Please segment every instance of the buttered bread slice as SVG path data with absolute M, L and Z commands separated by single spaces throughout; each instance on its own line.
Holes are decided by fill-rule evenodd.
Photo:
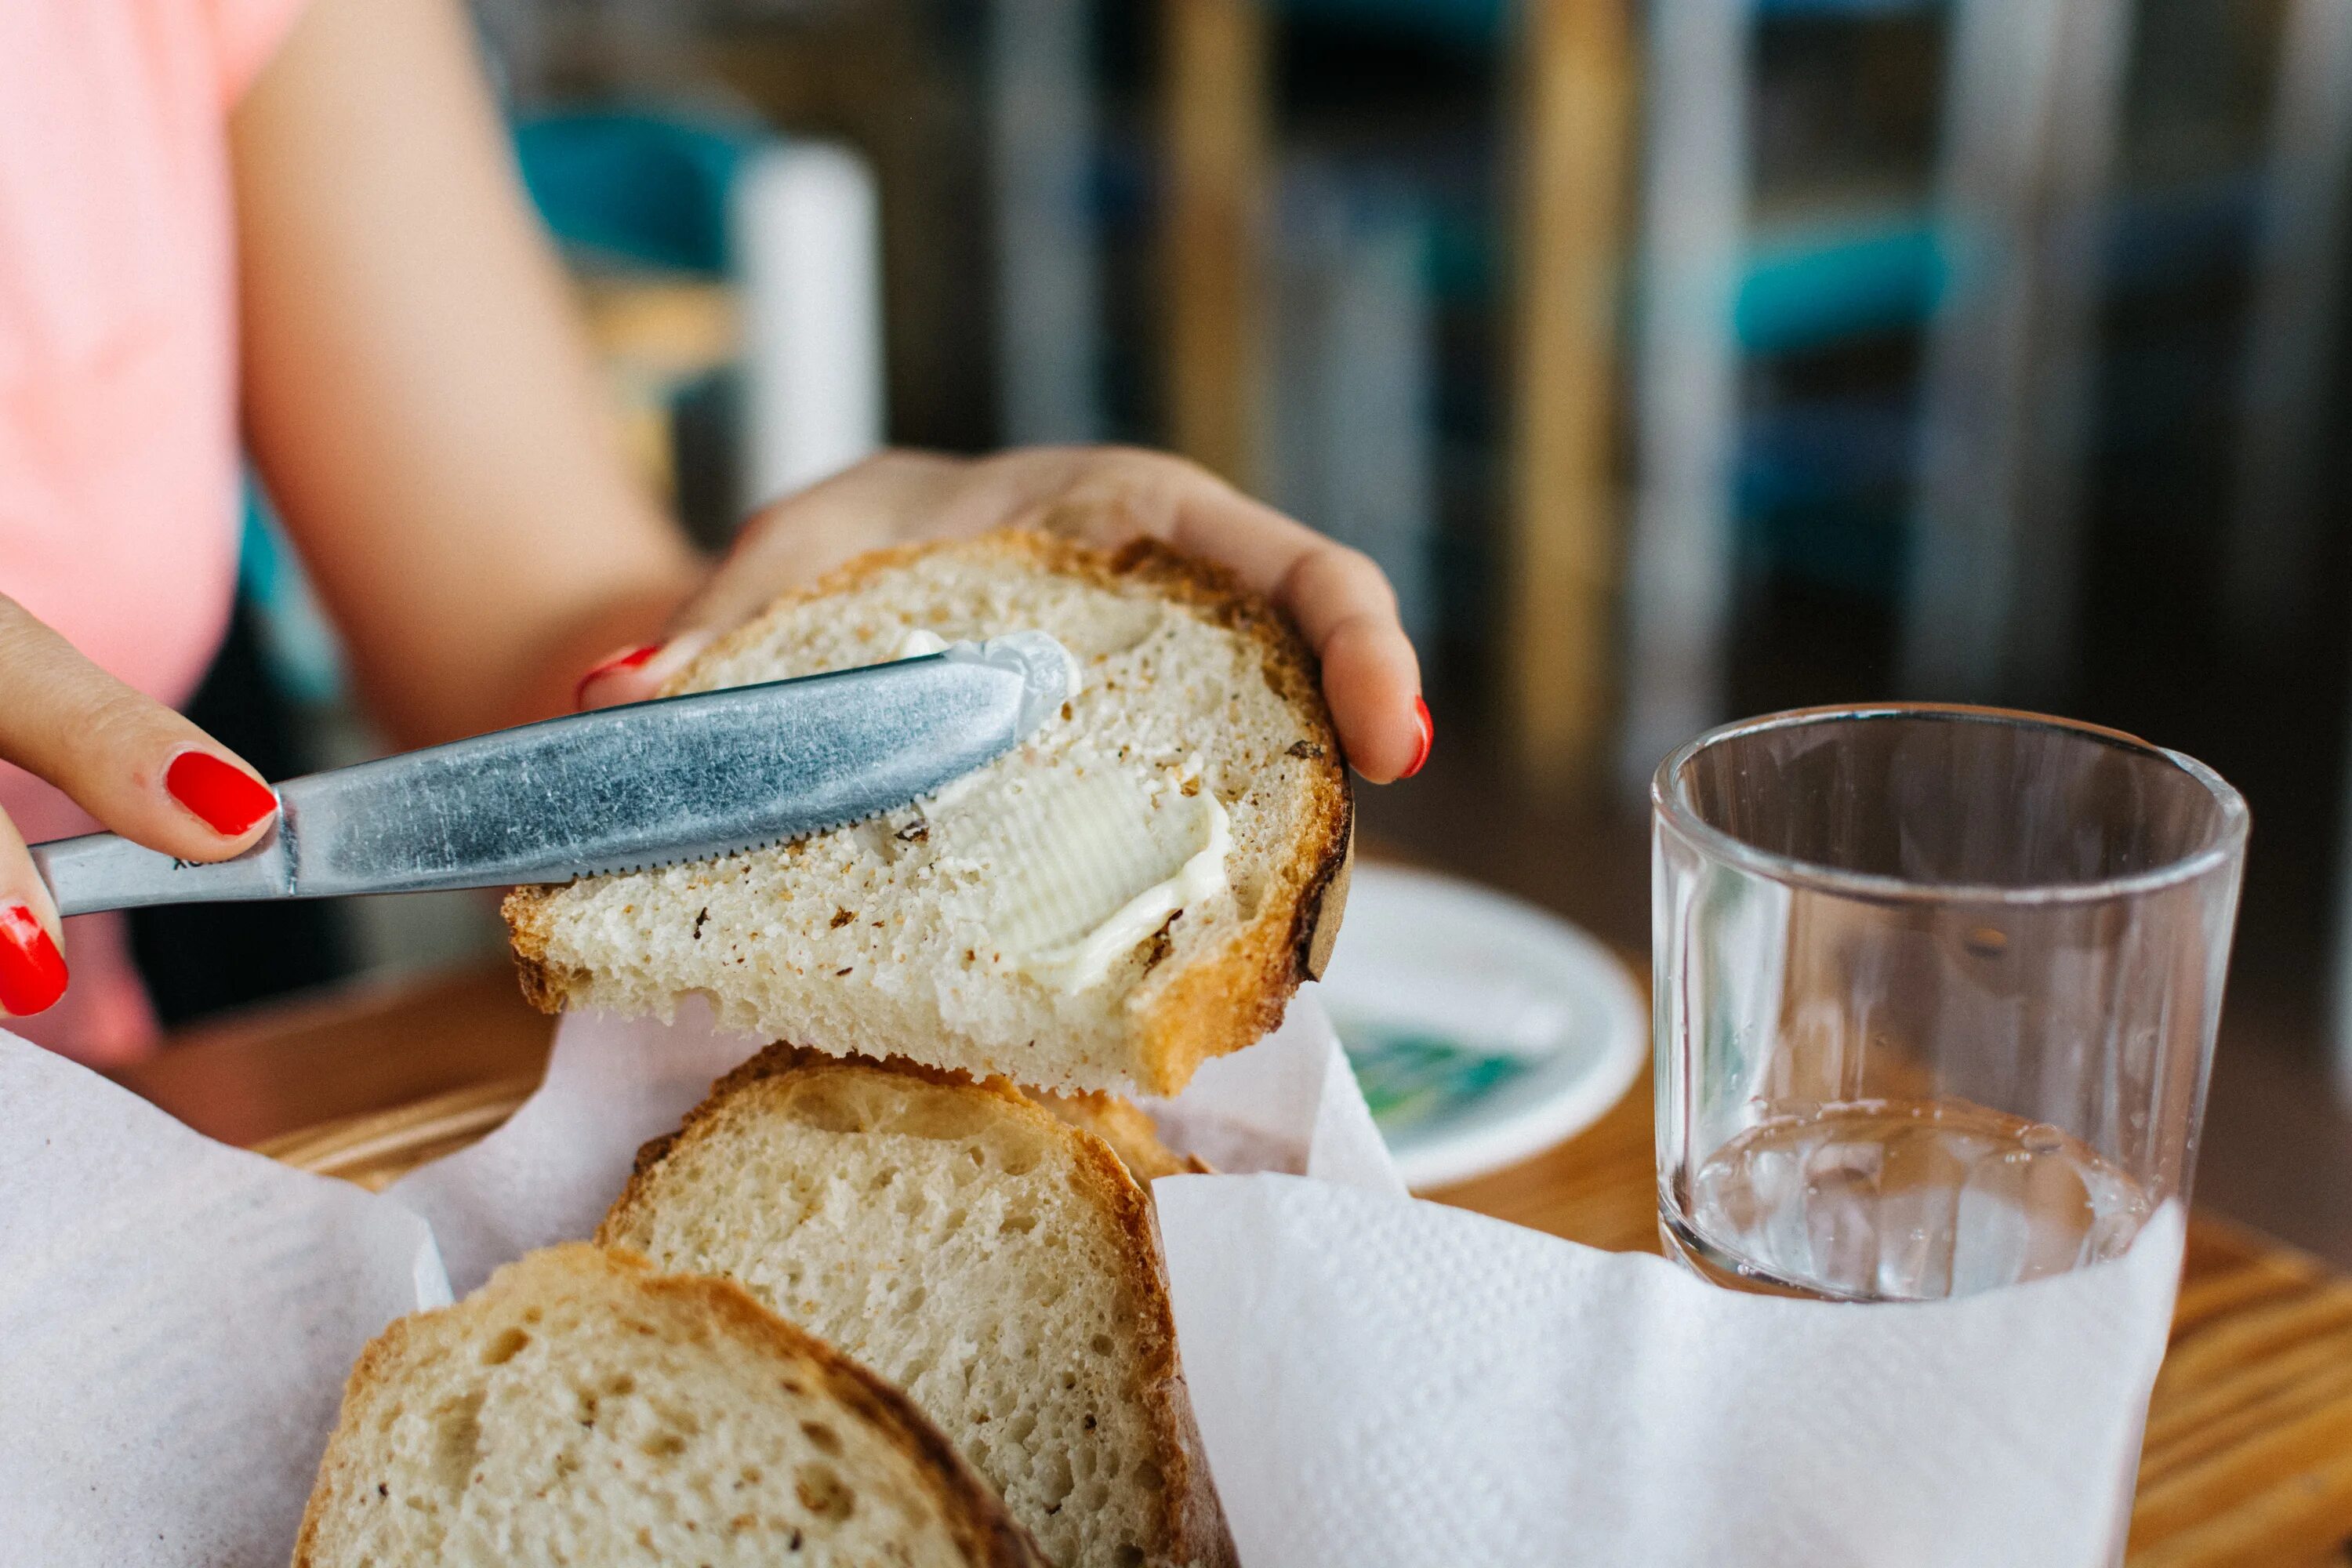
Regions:
M 501 1269 L 462 1304 L 395 1321 L 362 1354 L 352 1376 L 293 1555 L 294 1568 L 594 1564 L 602 1568 L 901 1565 L 905 1568 L 1039 1568 L 1035 1552 L 987 1487 L 900 1394 L 720 1279 L 658 1277 L 635 1259 L 578 1243 L 532 1254 Z
M 686 692 L 856 667 L 1033 627 L 1052 634 L 1074 655 L 1081 685 L 1062 710 L 1020 748 L 904 812 L 788 845 L 684 866 L 515 891 L 505 907 L 526 992 L 542 1008 L 582 1006 L 667 1016 L 682 997 L 707 995 L 722 1025 L 841 1055 L 890 1056 L 1055 1090 L 1180 1091 L 1201 1060 L 1249 1045 L 1275 1026 L 1300 979 L 1319 972 L 1343 902 L 1352 809 L 1348 781 L 1310 654 L 1289 622 L 1220 572 L 1143 542 L 1113 555 L 1034 532 L 1008 531 L 963 542 L 877 552 L 786 598 L 702 655 L 673 687 Z
M 899 1385 L 1001 1492 L 1008 1509 L 1060 1568 L 1169 1568 L 1234 1561 L 1183 1388 L 1158 1245 L 1145 1194 L 1108 1144 L 999 1081 L 980 1083 L 907 1064 L 845 1060 L 780 1045 L 725 1078 L 676 1135 L 649 1145 L 598 1236 L 672 1269 L 727 1277 L 778 1312 Z M 1141 1126 L 1128 1129 L 1131 1157 L 1167 1168 L 1176 1160 Z

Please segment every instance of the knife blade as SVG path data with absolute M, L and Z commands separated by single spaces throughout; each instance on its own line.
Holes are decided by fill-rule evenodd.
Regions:
M 1043 632 L 1020 632 L 934 654 L 849 670 L 635 704 L 561 718 L 291 780 L 278 786 L 281 812 L 270 833 L 246 852 L 221 863 L 185 862 L 105 833 L 33 845 L 30 852 L 63 915 L 166 903 L 314 898 L 543 882 L 715 857 L 812 835 L 902 807 L 1018 745 L 1075 690 L 1076 663 Z

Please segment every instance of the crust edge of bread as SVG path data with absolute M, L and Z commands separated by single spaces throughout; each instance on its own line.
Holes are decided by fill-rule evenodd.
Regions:
M 725 657 L 752 640 L 772 616 L 801 604 L 855 589 L 873 576 L 942 551 L 983 544 L 1026 554 L 1048 571 L 1107 586 L 1139 581 L 1254 643 L 1270 686 L 1314 731 L 1306 743 L 1318 751 L 1311 821 L 1293 858 L 1278 869 L 1260 911 L 1222 952 L 1161 981 L 1148 978 L 1131 997 L 1144 1091 L 1168 1096 L 1180 1092 L 1202 1062 L 1247 1047 L 1278 1026 L 1300 981 L 1320 977 L 1340 928 L 1353 861 L 1355 812 L 1347 767 L 1320 692 L 1319 667 L 1295 624 L 1222 567 L 1184 556 L 1145 536 L 1110 552 L 1016 526 L 971 539 L 894 546 L 859 556 L 805 587 L 789 591 L 700 657 Z M 586 969 L 559 964 L 549 955 L 548 901 L 563 884 L 516 887 L 501 905 L 522 994 L 545 1014 L 591 1003 L 596 977 Z M 681 674 L 664 693 L 683 686 Z
M 940 1504 L 940 1512 L 969 1562 L 992 1568 L 1042 1568 L 1045 1559 L 987 1483 L 975 1473 L 951 1443 L 899 1390 L 815 1337 L 766 1309 L 739 1285 L 717 1277 L 666 1274 L 626 1248 L 575 1241 L 527 1256 L 568 1270 L 608 1264 L 652 1296 L 671 1299 L 816 1370 L 831 1395 L 884 1433 L 890 1444 L 909 1459 Z M 413 1338 L 467 1307 L 462 1302 L 396 1319 L 366 1345 L 348 1379 L 336 1426 L 323 1455 L 293 1552 L 290 1568 L 317 1568 L 316 1552 L 324 1513 L 358 1464 L 347 1447 L 343 1411 L 397 1382 L 397 1360 Z
M 609 1240 L 634 1209 L 647 1200 L 655 1173 L 673 1150 L 714 1128 L 734 1098 L 763 1083 L 823 1074 L 884 1072 L 939 1086 L 983 1092 L 1051 1137 L 1068 1140 L 1079 1157 L 1082 1179 L 1103 1197 L 1132 1248 L 1154 1262 L 1134 1280 L 1149 1310 L 1140 1329 L 1149 1384 L 1141 1395 L 1155 1427 L 1164 1435 L 1178 1470 L 1163 1491 L 1162 1538 L 1168 1544 L 1168 1562 L 1206 1568 L 1238 1568 L 1238 1561 L 1207 1463 L 1178 1353 L 1155 1215 L 1149 1196 L 1108 1143 L 1086 1127 L 1056 1116 L 1001 1076 L 980 1078 L 895 1058 L 883 1061 L 862 1056 L 839 1056 L 778 1041 L 721 1077 L 677 1130 L 641 1145 L 629 1179 L 597 1227 L 597 1243 L 625 1253 L 625 1247 Z

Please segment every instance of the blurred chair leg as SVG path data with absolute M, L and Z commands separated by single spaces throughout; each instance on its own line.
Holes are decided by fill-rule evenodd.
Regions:
M 1420 195 L 1392 185 L 1388 173 L 1309 153 L 1278 160 L 1267 249 L 1265 426 L 1260 436 L 1259 479 L 1265 500 L 1377 561 L 1396 592 L 1400 620 L 1422 654 L 1426 679 L 1439 658 L 1437 434 L 1432 411 L 1437 321 L 1427 267 L 1433 224 Z
M 1255 485 L 1262 372 L 1257 354 L 1264 323 L 1262 249 L 1270 125 L 1266 23 L 1259 0 L 1162 0 L 1167 79 L 1166 166 L 1163 262 L 1170 309 L 1167 425 L 1173 447 L 1245 488 Z
M 2311 609 L 2316 502 L 2345 269 L 2347 211 L 2352 208 L 2352 7 L 2338 0 L 2291 0 L 2284 21 L 2240 391 L 2235 489 L 2224 587 L 2231 633 L 2251 647 L 2284 623 L 2299 621 Z
M 1735 310 L 1749 201 L 1748 92 L 1752 6 L 1718 0 L 1659 0 L 1651 12 L 1642 254 L 1643 300 L 1636 353 L 1639 474 L 1626 595 L 1624 710 L 1618 748 L 1620 783 L 1637 796 L 1665 752 L 1722 717 L 1733 552 L 1732 479 L 1738 423 L 1738 358 Z
M 1556 784 L 1585 779 L 1600 769 L 1609 700 L 1616 521 L 1612 457 L 1617 288 L 1631 92 L 1630 27 L 1627 0 L 1525 0 L 1521 12 L 1513 153 L 1516 158 L 1513 369 L 1506 640 L 1512 726 L 1521 773 L 1536 783 Z
M 2352 1107 L 2352 832 L 2344 832 L 2340 837 L 2336 870 L 2330 974 L 2328 978 L 2329 1030 L 2334 1079 L 2339 1100 Z M 2352 779 L 2339 793 L 2341 821 L 2352 823 Z
M 1016 444 L 1093 440 L 1100 437 L 1101 289 L 1092 185 L 1097 139 L 1089 58 L 1089 0 L 993 0 L 987 69 L 995 197 L 997 330 L 1004 437 Z
M 1945 292 L 1931 325 L 1922 405 L 1913 561 L 1903 649 L 1905 688 L 1921 696 L 2054 702 L 2072 663 L 2079 594 L 2082 473 L 2092 407 L 2095 336 L 2107 235 L 2106 194 L 2130 37 L 2129 0 L 1962 0 L 1954 12 L 1938 199 L 1938 235 L 1948 260 Z

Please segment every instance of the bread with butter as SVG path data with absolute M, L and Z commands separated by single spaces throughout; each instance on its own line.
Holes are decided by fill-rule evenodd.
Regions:
M 648 1145 L 598 1236 L 667 1268 L 730 1278 L 775 1311 L 899 1384 L 1002 1494 L 1012 1513 L 1060 1568 L 1174 1568 L 1230 1563 L 1234 1556 L 1192 1419 L 1148 1197 L 1109 1145 L 997 1079 L 982 1083 L 904 1063 L 847 1060 L 779 1045 L 723 1079 L 677 1133 Z M 1121 1124 L 1130 1160 L 1159 1169 L 1183 1168 L 1132 1109 L 1096 1104 L 1078 1112 Z
M 1144 542 L 1111 554 L 1034 531 L 1003 531 L 972 540 L 877 552 L 780 602 L 700 656 L 670 688 L 688 692 L 872 664 L 934 645 L 1038 627 L 1059 639 L 1078 662 L 1081 688 L 1024 745 L 913 807 L 799 842 L 692 864 L 516 890 L 504 906 L 525 991 L 543 1009 L 583 1006 L 666 1016 L 687 995 L 708 996 L 722 1025 L 841 1055 L 892 1056 L 1049 1089 L 1178 1092 L 1202 1060 L 1249 1045 L 1276 1025 L 1300 979 L 1319 972 L 1343 904 L 1352 816 L 1349 785 L 1311 655 L 1288 620 L 1221 571 Z
M 627 1256 L 577 1243 L 530 1255 L 501 1269 L 461 1304 L 398 1320 L 364 1351 L 352 1374 L 292 1557 L 294 1568 L 593 1563 L 607 1567 L 899 1564 L 908 1568 L 1039 1568 L 1034 1547 L 943 1437 L 899 1394 L 721 1279 L 663 1277 Z

